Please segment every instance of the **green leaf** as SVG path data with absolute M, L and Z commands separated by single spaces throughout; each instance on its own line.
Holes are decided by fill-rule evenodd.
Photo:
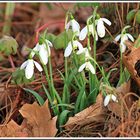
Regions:
M 68 114 L 71 112 L 68 110 L 64 110 L 64 111 L 60 113 L 62 114 L 60 114 L 58 119 L 59 123 L 60 131 L 62 131 L 63 130 L 61 126 L 62 126 L 66 123 L 68 119 Z
M 85 3 L 81 2 L 83 3 L 77 3 L 77 6 L 80 7 L 93 7 L 100 6 L 100 3 L 92 2 L 94 3 Z
M 83 86 L 80 90 L 79 95 L 78 93 L 77 99 L 75 105 L 75 112 L 74 110 L 75 114 L 79 112 L 79 108 L 81 101 L 81 99 L 85 91 L 85 86 Z
M 67 47 L 67 46 L 64 45 L 69 43 L 68 42 L 72 39 L 72 30 L 68 30 L 67 32 L 65 31 L 58 35 L 54 41 L 53 42 L 55 49 L 63 49 Z
M 80 106 L 79 112 L 80 111 L 84 110 L 87 106 L 87 97 L 85 92 L 84 92 L 81 99 Z
M 22 71 L 19 67 L 15 72 L 12 73 L 12 78 L 11 82 L 14 84 L 20 85 L 18 84 L 27 84 L 33 81 L 34 79 L 34 75 L 31 79 L 27 79 L 25 76 L 25 70 L 22 69 Z
M 140 23 L 140 10 L 138 10 L 136 14 L 136 21 L 139 25 Z
M 128 23 L 129 23 L 134 20 L 135 15 L 137 11 L 138 10 L 134 9 L 130 11 L 127 15 L 126 19 Z
M 54 40 L 55 40 L 57 36 L 51 33 L 47 33 L 46 35 L 46 39 L 50 41 L 50 42 L 54 42 Z
M 90 105 L 94 103 L 95 101 L 94 97 L 95 98 L 97 96 L 98 92 L 96 88 L 88 95 L 87 99 L 88 101 L 88 105 Z
M 140 35 L 139 35 L 134 44 L 135 49 L 136 48 L 140 47 Z
M 8 56 L 12 54 L 13 55 L 17 53 L 18 43 L 17 42 L 13 37 L 9 36 L 4 36 L 4 37 L 0 39 L 0 51 L 6 55 L 4 56 Z
M 120 80 L 119 81 L 117 85 L 117 87 L 121 86 L 121 85 L 129 80 L 130 76 L 130 74 L 126 68 L 125 68 L 122 74 L 122 79 Z
M 42 105 L 43 105 L 45 101 L 44 100 L 38 93 L 32 90 L 25 88 L 23 88 L 24 90 L 33 94 L 41 106 Z

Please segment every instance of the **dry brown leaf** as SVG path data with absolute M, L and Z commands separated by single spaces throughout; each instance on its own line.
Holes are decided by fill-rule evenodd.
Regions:
M 72 130 L 70 129 L 74 128 L 74 126 L 78 125 L 82 127 L 83 126 L 90 123 L 95 122 L 101 122 L 105 121 L 105 108 L 103 106 L 103 99 L 102 94 L 99 94 L 98 96 L 95 104 L 90 106 L 91 107 L 89 107 L 78 113 L 73 117 L 70 117 L 68 121 L 65 125 L 64 127 L 68 130 Z
M 116 88 L 116 92 L 118 93 L 122 93 L 122 95 L 124 95 L 129 92 L 130 92 L 131 88 L 131 84 L 130 79 L 129 81 L 124 83 L 119 87 Z
M 44 104 L 43 106 L 39 106 L 36 102 L 32 104 L 25 104 L 19 111 L 26 120 L 27 118 L 27 124 L 31 126 L 32 130 L 31 129 L 32 133 L 32 137 L 51 137 L 55 136 L 57 132 L 56 123 L 56 119 L 57 119 L 56 117 L 52 118 L 51 117 L 50 111 L 48 105 L 48 99 Z
M 27 137 L 28 135 L 28 131 L 25 130 L 27 129 L 25 129 L 21 126 L 18 125 L 15 121 L 11 120 L 8 124 L 4 125 L 1 125 L 0 128 L 0 137 Z
M 126 45 L 129 46 L 129 50 L 130 48 L 129 52 L 124 54 L 123 57 L 123 62 L 126 67 L 130 73 L 133 79 L 135 80 L 139 87 L 140 87 L 140 78 L 135 68 L 135 64 L 140 60 L 140 48 L 134 48 L 132 45 L 131 48 L 129 42 L 126 42 Z

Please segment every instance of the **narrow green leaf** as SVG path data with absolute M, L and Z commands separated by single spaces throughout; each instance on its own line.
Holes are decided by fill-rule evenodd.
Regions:
M 64 130 L 62 128 L 62 127 L 66 122 L 68 119 L 68 114 L 71 112 L 69 110 L 65 110 L 60 114 L 59 119 L 59 123 L 60 131 Z
M 25 88 L 23 88 L 24 90 L 33 94 L 36 98 L 40 105 L 43 105 L 45 101 L 44 100 L 38 93 L 32 90 Z
M 85 92 L 84 92 L 81 99 L 79 111 L 80 111 L 84 110 L 87 106 L 87 97 Z

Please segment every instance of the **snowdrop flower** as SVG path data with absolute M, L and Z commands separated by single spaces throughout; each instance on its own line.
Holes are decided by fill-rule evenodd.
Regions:
M 88 29 L 90 34 L 91 33 L 93 37 L 95 36 L 96 37 L 96 42 L 98 40 L 98 36 L 96 30 L 94 31 L 94 26 L 92 25 L 94 24 L 90 24 L 90 25 L 85 26 L 81 31 L 79 35 L 79 40 L 84 40 L 88 34 Z M 95 32 L 95 35 L 94 36 L 94 32 Z
M 116 43 L 117 42 L 120 40 L 121 40 L 120 43 L 120 50 L 123 54 L 125 52 L 126 48 L 125 41 L 129 39 L 133 42 L 134 42 L 134 39 L 132 35 L 128 33 L 124 33 L 126 34 L 119 34 L 115 39 Z
M 65 50 L 64 55 L 66 57 L 71 56 L 69 55 L 73 52 L 72 51 L 78 48 L 80 51 L 83 47 L 82 44 L 76 40 L 74 41 L 70 41 L 68 44 L 68 45 Z
M 79 67 L 78 72 L 82 72 L 84 69 L 84 68 L 89 71 L 89 69 L 91 73 L 94 74 L 95 74 L 95 70 L 91 63 L 89 62 L 91 61 L 88 61 L 86 62 L 80 66 L 80 69 Z
M 111 94 L 109 94 L 105 97 L 104 102 L 104 106 L 107 106 L 109 104 L 110 100 L 113 100 L 114 102 L 118 102 L 118 101 L 115 95 Z
M 97 32 L 99 36 L 99 37 L 103 38 L 105 35 L 105 29 L 104 22 L 110 26 L 111 24 L 111 23 L 108 19 L 104 18 L 101 18 L 97 19 L 96 23 L 97 21 Z
M 104 18 L 100 18 L 96 20 L 95 21 L 95 26 L 97 26 L 97 31 L 95 30 L 94 32 L 94 27 L 93 23 L 84 27 L 81 31 L 79 37 L 80 40 L 84 40 L 86 37 L 88 33 L 88 29 L 89 29 L 89 33 L 91 33 L 93 37 L 95 36 L 96 38 L 96 42 L 98 40 L 98 36 L 102 38 L 103 37 L 105 36 L 105 29 L 104 22 L 110 26 L 111 24 L 111 23 L 108 19 Z M 94 34 L 95 31 L 95 35 Z
M 34 70 L 34 64 L 36 67 L 40 72 L 43 71 L 43 70 L 40 64 L 32 59 L 29 59 L 23 63 L 20 68 L 21 69 L 25 69 L 25 75 L 27 79 L 29 79 L 33 76 Z
M 35 47 L 34 47 L 32 52 L 31 53 L 31 57 L 34 57 L 35 53 L 35 52 L 39 52 L 39 55 L 41 60 L 44 65 L 46 65 L 48 62 L 48 57 L 50 56 L 51 50 L 50 52 L 50 47 L 52 47 L 53 46 L 51 42 L 50 41 L 46 39 L 47 40 L 45 40 L 48 45 L 48 48 L 45 43 L 41 44 L 37 43 Z
M 69 28 L 72 27 L 72 31 L 75 33 L 76 33 L 77 36 L 79 36 L 80 30 L 80 26 L 78 22 L 74 19 L 71 19 L 66 25 L 65 29 L 66 29 L 67 32 Z

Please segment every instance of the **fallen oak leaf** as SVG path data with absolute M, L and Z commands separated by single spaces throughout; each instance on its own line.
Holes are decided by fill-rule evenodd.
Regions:
M 66 130 L 70 130 L 76 126 L 77 125 L 79 125 L 81 127 L 90 123 L 95 122 L 104 122 L 105 120 L 105 109 L 103 105 L 103 99 L 102 94 L 99 94 L 97 97 L 96 103 L 87 108 L 82 111 L 78 113 L 73 117 L 70 117 L 68 121 L 63 127 L 65 127 Z
M 35 101 L 33 104 L 27 104 L 23 105 L 23 106 L 19 111 L 23 117 L 27 120 L 27 125 L 30 125 L 32 129 L 32 133 L 33 137 L 53 137 L 55 136 L 57 132 L 56 123 L 57 117 L 53 117 L 52 119 L 50 112 L 48 104 L 48 99 L 44 104 L 43 106 L 39 106 Z

